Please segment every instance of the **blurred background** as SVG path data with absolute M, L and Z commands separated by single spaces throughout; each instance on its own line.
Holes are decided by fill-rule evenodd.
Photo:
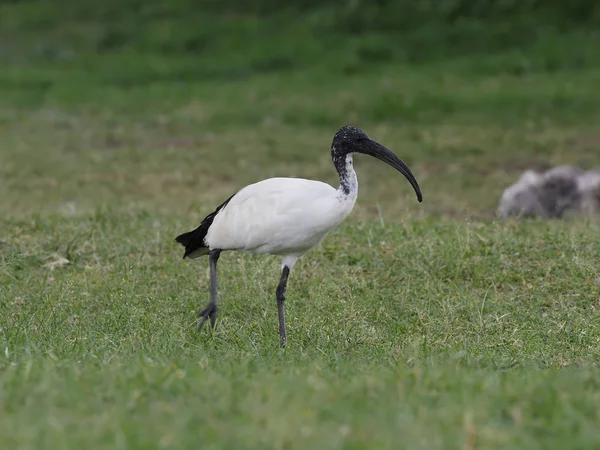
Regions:
M 391 219 L 409 210 L 450 217 L 492 217 L 503 189 L 527 169 L 569 163 L 588 168 L 598 164 L 600 145 L 600 7 L 598 2 L 581 0 L 323 0 L 221 0 L 121 0 L 87 1 L 1 0 L 0 11 L 0 213 L 18 216 L 40 213 L 78 214 L 105 204 L 117 209 L 137 209 L 202 215 L 243 185 L 271 176 L 301 176 L 336 183 L 328 146 L 338 126 L 354 124 L 392 149 L 411 166 L 423 189 L 425 202 L 418 206 L 408 184 L 384 164 L 365 158 L 356 163 L 361 189 L 356 214 L 362 217 L 384 216 Z

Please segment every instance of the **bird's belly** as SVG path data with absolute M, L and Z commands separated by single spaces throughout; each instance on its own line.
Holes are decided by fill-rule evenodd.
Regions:
M 293 237 L 281 238 L 276 238 L 270 241 L 256 247 L 246 249 L 249 253 L 282 255 L 293 254 L 301 255 L 319 243 L 328 233 L 327 231 L 310 235 L 304 234 L 300 234 Z

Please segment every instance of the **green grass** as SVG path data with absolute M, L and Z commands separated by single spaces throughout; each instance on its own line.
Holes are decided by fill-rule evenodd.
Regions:
M 581 449 L 599 446 L 600 330 L 599 223 L 590 220 L 499 222 L 494 212 L 502 191 L 526 168 L 566 163 L 598 166 L 600 81 L 597 32 L 549 30 L 530 41 L 483 53 L 475 47 L 444 55 L 450 44 L 425 27 L 406 42 L 388 30 L 343 36 L 327 10 L 293 21 L 290 17 L 204 16 L 198 32 L 218 36 L 196 55 L 180 51 L 199 37 L 170 18 L 142 21 L 129 31 L 127 16 L 82 23 L 75 8 L 61 19 L 40 1 L 1 4 L 0 79 L 0 378 L 0 448 L 238 448 Z M 279 275 L 279 259 L 224 252 L 218 267 L 222 310 L 216 330 L 196 331 L 196 313 L 208 300 L 208 261 L 184 261 L 174 236 L 191 228 L 240 186 L 271 176 L 299 176 L 337 182 L 328 151 L 335 130 L 345 123 L 357 125 L 399 154 L 412 168 L 423 189 L 424 203 L 417 203 L 408 182 L 379 161 L 357 156 L 360 193 L 354 213 L 319 246 L 300 259 L 290 277 L 287 302 L 288 348 L 279 350 L 274 292 Z M 457 25 L 453 30 L 463 38 L 470 34 Z
M 289 343 L 285 352 L 279 352 L 274 294 L 279 261 L 225 253 L 220 262 L 222 315 L 214 332 L 195 333 L 195 310 L 206 302 L 207 266 L 183 263 L 170 238 L 174 230 L 182 229 L 185 219 L 157 213 L 132 214 L 101 211 L 81 218 L 39 217 L 5 223 L 12 239 L 2 248 L 2 357 L 0 442 L 3 447 L 150 447 L 278 448 L 333 447 L 356 448 L 516 448 L 589 448 L 600 439 L 597 428 L 600 376 L 594 367 L 599 358 L 600 324 L 597 262 L 597 224 L 508 224 L 422 219 L 409 219 L 384 226 L 372 221 L 347 223 L 322 245 L 299 262 L 291 278 L 287 304 Z M 71 261 L 60 266 L 58 255 Z

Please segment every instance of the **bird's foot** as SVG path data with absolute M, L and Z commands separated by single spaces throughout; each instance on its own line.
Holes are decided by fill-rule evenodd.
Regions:
M 200 321 L 198 326 L 198 330 L 200 330 L 206 321 L 210 317 L 211 327 L 214 327 L 216 321 L 218 309 L 217 304 L 211 302 L 208 306 L 199 313 Z

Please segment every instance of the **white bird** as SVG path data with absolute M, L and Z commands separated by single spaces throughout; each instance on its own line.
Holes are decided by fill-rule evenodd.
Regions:
M 201 311 L 198 329 L 210 318 L 211 326 L 215 325 L 218 310 L 217 297 L 217 262 L 222 251 L 229 250 L 238 250 L 250 253 L 278 255 L 282 257 L 281 275 L 276 291 L 279 321 L 280 347 L 285 346 L 286 332 L 284 309 L 285 293 L 289 274 L 299 257 L 321 241 L 327 234 L 341 223 L 352 211 L 358 192 L 357 176 L 353 168 L 353 153 L 367 154 L 387 163 L 405 176 L 414 188 L 418 201 L 422 201 L 421 190 L 413 174 L 403 161 L 387 148 L 367 136 L 364 131 L 355 127 L 345 126 L 337 130 L 330 149 L 333 163 L 339 175 L 340 185 L 337 189 L 323 182 L 297 178 L 271 178 L 246 186 L 217 207 L 215 211 L 208 215 L 195 230 L 177 236 L 176 241 L 185 247 L 184 257 L 196 258 L 205 255 L 209 255 L 210 277 L 210 301 L 207 307 Z

